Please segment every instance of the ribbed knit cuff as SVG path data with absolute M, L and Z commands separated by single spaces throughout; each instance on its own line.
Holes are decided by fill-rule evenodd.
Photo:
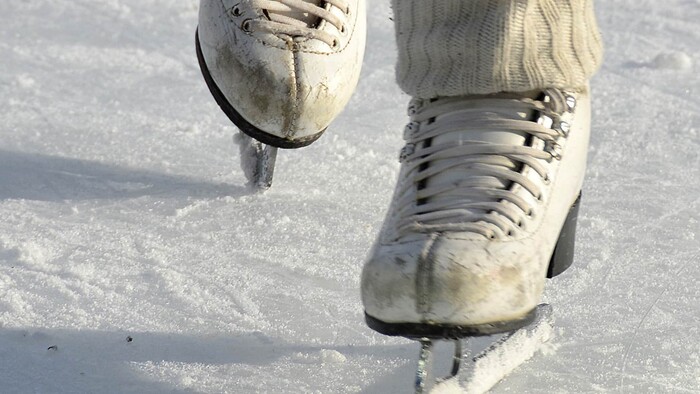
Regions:
M 583 86 L 598 68 L 602 59 L 602 46 L 593 10 L 593 0 L 392 0 L 399 56 L 397 68 L 397 80 L 403 90 L 414 97 L 427 98 L 501 92 L 519 92 L 551 87 L 568 88 Z

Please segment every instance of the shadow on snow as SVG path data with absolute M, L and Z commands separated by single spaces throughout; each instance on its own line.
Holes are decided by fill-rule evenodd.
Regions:
M 207 181 L 177 175 L 163 174 L 142 169 L 123 167 L 86 160 L 46 155 L 0 150 L 0 200 L 11 199 L 20 199 L 40 201 L 87 200 L 104 199 L 128 199 L 146 196 L 177 197 L 210 197 L 239 196 L 251 192 L 245 187 Z
M 260 332 L 229 334 L 205 334 L 195 335 L 168 333 L 27 328 L 19 329 L 0 329 L 0 382 L 20 392 L 74 393 L 78 392 L 127 393 L 164 393 L 197 392 L 197 384 L 182 390 L 182 378 L 176 373 L 165 377 L 159 369 L 163 363 L 168 371 L 178 370 L 172 364 L 185 364 L 197 369 L 217 369 L 240 364 L 275 367 L 273 363 L 282 358 L 294 359 L 296 353 L 313 354 L 325 350 L 335 350 L 349 357 L 378 356 L 390 360 L 405 358 L 414 349 L 410 345 L 372 346 L 330 346 L 295 344 L 267 336 Z M 385 392 L 396 388 L 397 378 L 410 386 L 411 368 L 398 368 L 396 372 L 367 387 L 363 392 Z M 244 391 L 261 383 L 248 380 L 257 378 L 246 373 L 225 374 L 227 384 L 235 393 L 236 387 Z M 310 373 L 308 379 L 315 379 Z

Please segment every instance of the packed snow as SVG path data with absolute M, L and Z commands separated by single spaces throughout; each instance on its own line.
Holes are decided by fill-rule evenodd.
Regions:
M 273 187 L 263 195 L 247 189 L 231 124 L 211 98 L 198 69 L 194 48 L 198 1 L 194 0 L 36 0 L 0 2 L 0 393 L 357 393 L 410 393 L 419 346 L 413 342 L 378 335 L 364 325 L 358 286 L 363 261 L 381 223 L 397 173 L 407 98 L 394 84 L 395 43 L 388 0 L 370 0 L 369 39 L 362 78 L 349 107 L 316 144 L 300 150 L 279 152 Z M 548 284 L 545 300 L 554 306 L 557 333 L 549 346 L 494 387 L 493 393 L 663 392 L 700 393 L 700 68 L 700 1 L 615 0 L 597 2 L 597 12 L 607 48 L 605 64 L 593 80 L 593 132 L 574 267 Z
M 670 52 L 668 53 L 661 53 L 654 58 L 652 62 L 653 66 L 659 69 L 683 70 L 686 71 L 692 69 L 692 59 L 686 53 L 682 52 Z

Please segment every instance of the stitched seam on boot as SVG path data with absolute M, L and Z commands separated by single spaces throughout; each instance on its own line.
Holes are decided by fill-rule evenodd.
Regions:
M 426 244 L 421 253 L 416 270 L 416 312 L 420 315 L 423 322 L 426 322 L 425 316 L 430 312 L 431 306 L 431 301 L 430 296 L 433 292 L 434 288 L 435 252 L 435 246 L 441 234 L 431 234 L 431 238 Z
M 299 73 L 300 68 L 298 66 L 300 62 L 299 52 L 294 48 L 291 52 L 292 60 L 291 64 L 292 70 L 293 83 L 291 95 L 292 96 L 289 126 L 284 132 L 287 137 L 293 137 L 296 133 L 296 129 L 299 118 L 301 114 L 299 110 L 299 102 L 300 98 L 299 94 L 300 88 L 300 77 Z

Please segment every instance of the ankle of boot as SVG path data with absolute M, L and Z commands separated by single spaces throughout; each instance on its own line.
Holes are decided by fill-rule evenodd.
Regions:
M 565 88 L 585 85 L 600 65 L 602 58 L 602 47 L 591 0 L 392 0 L 393 4 L 398 51 L 397 80 L 402 89 L 411 96 L 422 98 L 503 92 L 519 92 L 550 87 Z

